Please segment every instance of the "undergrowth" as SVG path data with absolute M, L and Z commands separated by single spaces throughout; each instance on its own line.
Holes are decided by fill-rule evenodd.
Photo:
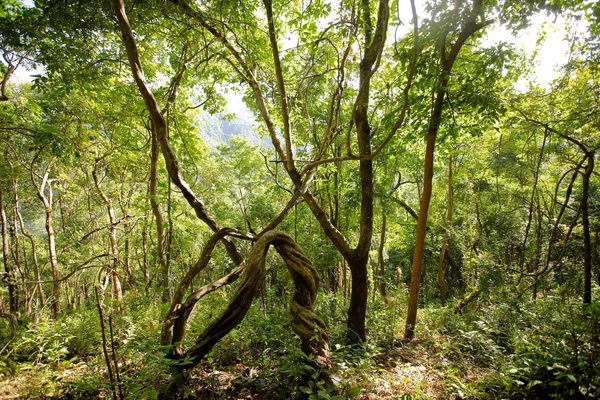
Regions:
M 115 327 L 114 346 L 119 367 L 122 397 L 129 399 L 156 399 L 166 386 L 175 384 L 181 398 L 302 398 L 317 399 L 382 398 L 412 399 L 427 398 L 511 399 L 524 398 L 597 398 L 600 394 L 598 343 L 600 306 L 597 302 L 583 309 L 579 302 L 563 299 L 559 294 L 551 293 L 542 298 L 527 301 L 514 299 L 509 292 L 483 296 L 460 314 L 455 311 L 455 303 L 445 307 L 430 305 L 420 310 L 416 339 L 408 344 L 401 339 L 406 306 L 405 294 L 399 294 L 387 305 L 377 299 L 370 304 L 368 325 L 370 342 L 359 346 L 349 343 L 344 324 L 345 314 L 344 300 L 330 294 L 321 296 L 316 311 L 323 316 L 329 328 L 332 370 L 322 370 L 299 350 L 301 341 L 291 330 L 286 298 L 273 295 L 266 298 L 266 309 L 258 300 L 241 324 L 222 340 L 185 381 L 173 382 L 169 377 L 175 362 L 165 357 L 169 349 L 159 345 L 160 317 L 165 312 L 164 307 L 145 304 L 134 305 L 123 314 L 113 313 Z M 115 389 L 108 381 L 102 350 L 102 342 L 97 309 L 90 307 L 63 314 L 58 320 L 22 321 L 16 337 L 11 340 L 5 327 L 0 328 L 0 370 L 3 391 L 31 398 L 105 398 Z M 198 307 L 187 334 L 188 346 L 209 321 L 207 316 L 228 300 L 226 294 Z

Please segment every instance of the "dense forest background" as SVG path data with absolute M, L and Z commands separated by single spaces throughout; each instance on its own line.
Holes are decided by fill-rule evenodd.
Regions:
M 600 147 L 600 5 L 582 0 L 335 1 L 307 0 L 130 1 L 0 0 L 1 91 L 0 96 L 0 204 L 3 267 L 0 289 L 0 397 L 89 399 L 223 398 L 398 399 L 443 398 L 595 398 L 600 395 L 600 258 L 600 187 L 595 165 Z M 568 52 L 553 81 L 541 86 L 536 80 L 536 52 L 525 52 L 511 37 L 536 34 L 541 46 L 547 33 L 530 30 L 532 18 L 545 19 L 544 30 L 561 20 Z M 489 32 L 502 27 L 507 40 L 490 40 Z

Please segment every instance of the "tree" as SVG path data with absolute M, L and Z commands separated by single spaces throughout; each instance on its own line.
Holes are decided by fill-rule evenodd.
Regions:
M 441 33 L 439 46 L 441 70 L 439 76 L 439 82 L 435 89 L 435 97 L 433 101 L 427 136 L 423 186 L 423 192 L 421 196 L 417 226 L 417 236 L 413 259 L 409 305 L 405 330 L 405 339 L 413 339 L 416 321 L 419 289 L 423 259 L 423 253 L 428 213 L 432 190 L 434 152 L 437 135 L 441 122 L 446 93 L 454 64 L 465 42 L 478 31 L 490 24 L 491 20 L 483 21 L 481 0 L 474 0 L 471 8 L 464 10 L 455 10 L 463 15 L 462 24 L 453 31 L 449 28 Z M 450 45 L 449 50 L 447 43 L 451 32 L 455 35 L 455 42 Z

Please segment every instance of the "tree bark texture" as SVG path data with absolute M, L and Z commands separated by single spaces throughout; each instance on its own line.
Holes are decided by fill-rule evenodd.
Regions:
M 295 292 L 290 305 L 291 323 L 295 333 L 299 335 L 302 340 L 302 349 L 308 354 L 314 354 L 325 363 L 328 355 L 328 341 L 325 323 L 314 313 L 313 308 L 317 293 L 319 281 L 319 275 L 310 261 L 294 241 L 288 234 L 278 231 L 269 231 L 259 238 L 254 244 L 248 257 L 247 264 L 239 285 L 229 305 L 222 315 L 207 328 L 199 337 L 194 345 L 182 355 L 193 359 L 193 363 L 182 366 L 182 368 L 190 368 L 197 364 L 213 347 L 222 338 L 239 324 L 245 316 L 255 298 L 259 293 L 261 286 L 266 274 L 265 266 L 267 253 L 270 246 L 274 246 L 285 262 L 295 284 Z
M 2 246 L 4 266 L 6 275 L 4 279 L 8 286 L 9 300 L 9 306 L 10 314 L 16 315 L 18 311 L 18 303 L 16 279 L 15 274 L 10 262 L 9 251 L 10 253 L 8 238 L 7 221 L 2 187 L 0 187 L 0 212 L 2 227 Z

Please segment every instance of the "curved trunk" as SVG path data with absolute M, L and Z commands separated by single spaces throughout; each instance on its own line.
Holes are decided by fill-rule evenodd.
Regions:
M 265 266 L 268 249 L 272 244 L 284 260 L 293 279 L 296 289 L 290 305 L 291 323 L 295 333 L 299 335 L 302 341 L 302 349 L 308 354 L 316 354 L 319 361 L 326 365 L 328 353 L 328 340 L 324 322 L 314 313 L 313 308 L 317 293 L 319 281 L 319 275 L 310 261 L 290 236 L 285 233 L 277 231 L 269 231 L 259 238 L 253 246 L 248 257 L 247 266 L 232 300 L 223 314 L 204 331 L 189 350 L 182 354 L 186 358 L 192 358 L 192 362 L 180 367 L 186 369 L 197 365 L 202 359 L 214 346 L 217 342 L 233 329 L 242 321 L 259 291 L 266 274 Z
M 47 166 L 43 174 L 39 186 L 36 182 L 36 173 L 34 172 L 33 165 L 37 159 L 37 155 L 33 161 L 30 170 L 30 177 L 33 184 L 37 191 L 38 197 L 43 204 L 46 218 L 45 224 L 47 235 L 49 255 L 49 259 L 51 266 L 53 281 L 53 286 L 52 317 L 55 319 L 60 311 L 60 305 L 61 289 L 57 255 L 55 241 L 55 235 L 52 223 L 53 209 L 53 194 L 51 184 L 48 178 L 50 169 L 56 158 L 53 158 Z M 48 186 L 48 193 L 46 196 L 46 186 Z

